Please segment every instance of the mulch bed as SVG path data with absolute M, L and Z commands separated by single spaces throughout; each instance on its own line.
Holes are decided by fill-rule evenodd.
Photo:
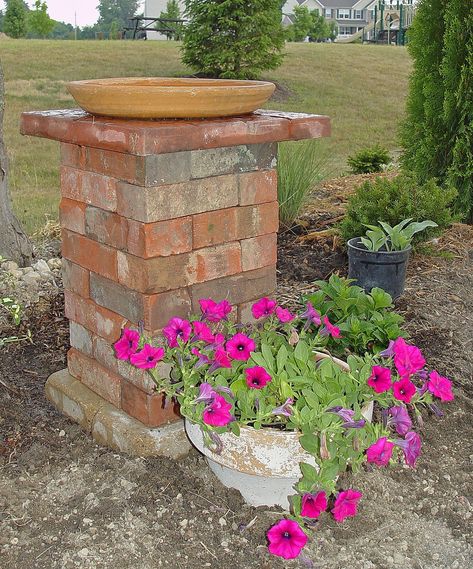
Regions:
M 50 374 L 64 367 L 68 343 L 67 322 L 63 316 L 62 295 L 55 296 L 28 314 L 23 326 L 32 329 L 33 343 L 13 344 L 1 351 L 0 368 L 0 556 L 2 569 L 58 568 L 155 569 L 159 567 L 198 569 L 202 567 L 260 569 L 302 567 L 328 569 L 452 569 L 468 567 L 472 557 L 472 474 L 473 458 L 471 417 L 473 389 L 473 227 L 457 224 L 431 246 L 430 255 L 415 254 L 411 260 L 405 296 L 397 302 L 413 339 L 424 350 L 430 364 L 452 377 L 457 388 L 455 401 L 446 407 L 446 415 L 441 420 L 431 416 L 423 428 L 424 449 L 416 471 L 397 466 L 388 470 L 369 469 L 357 476 L 348 475 L 343 481 L 365 492 L 360 515 L 340 526 L 324 513 L 303 559 L 289 562 L 269 557 L 264 546 L 266 528 L 279 518 L 279 512 L 245 506 L 238 493 L 221 487 L 196 451 L 177 463 L 166 459 L 132 459 L 96 445 L 87 435 L 55 410 L 44 397 L 43 385 Z M 325 183 L 298 224 L 279 236 L 278 298 L 292 306 L 301 295 L 314 289 L 314 280 L 327 278 L 333 271 L 344 276 L 348 268 L 343 248 L 332 229 L 342 213 L 345 201 L 359 177 Z

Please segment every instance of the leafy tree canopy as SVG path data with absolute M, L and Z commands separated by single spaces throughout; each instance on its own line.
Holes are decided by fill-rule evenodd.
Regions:
M 110 27 L 117 28 L 115 27 L 122 28 L 128 25 L 128 19 L 136 15 L 140 2 L 137 0 L 100 0 L 97 8 L 99 12 L 99 17 L 98 24 L 101 29 L 110 31 Z

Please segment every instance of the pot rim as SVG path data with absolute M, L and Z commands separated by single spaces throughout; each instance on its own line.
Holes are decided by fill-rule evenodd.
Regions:
M 358 251 L 368 254 L 376 255 L 395 256 L 401 256 L 411 252 L 412 246 L 410 245 L 406 248 L 401 250 L 391 251 L 386 251 L 380 250 L 376 251 L 372 251 L 368 249 L 358 241 L 362 238 L 360 237 L 355 237 L 350 239 L 347 243 L 348 249 L 352 249 Z

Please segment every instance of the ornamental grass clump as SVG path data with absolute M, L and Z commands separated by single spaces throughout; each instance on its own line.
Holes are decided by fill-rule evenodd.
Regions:
M 170 320 L 157 343 L 135 330 L 126 329 L 114 348 L 118 358 L 150 373 L 159 391 L 178 402 L 183 416 L 201 427 L 207 445 L 217 453 L 226 453 L 220 435 L 228 431 L 238 437 L 241 427 L 299 432 L 301 446 L 310 456 L 310 462 L 300 462 L 301 476 L 290 499 L 291 510 L 267 531 L 269 553 L 288 559 L 297 557 L 308 541 L 314 522 L 328 511 L 338 523 L 357 514 L 362 495 L 356 488 L 339 488 L 339 476 L 347 470 L 358 471 L 366 465 L 384 467 L 400 461 L 414 468 L 421 449 L 421 438 L 415 427 L 423 407 L 440 414 L 436 401 L 446 402 L 453 399 L 451 382 L 436 371 L 428 369 L 421 351 L 400 337 L 392 341 L 377 355 L 349 355 L 344 369 L 329 357 L 317 362 L 314 353 L 324 347 L 328 337 L 335 342 L 343 340 L 343 334 L 327 313 L 320 313 L 309 303 L 297 314 L 279 306 L 273 299 L 263 298 L 251 307 L 255 324 L 237 324 L 232 319 L 233 307 L 226 301 L 200 300 L 201 314 L 189 320 L 175 317 Z M 158 372 L 158 364 L 161 360 L 171 365 L 171 373 L 165 378 Z

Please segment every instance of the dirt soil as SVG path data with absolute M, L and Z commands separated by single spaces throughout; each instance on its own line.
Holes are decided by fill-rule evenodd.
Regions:
M 473 428 L 471 420 L 473 388 L 473 228 L 457 225 L 432 247 L 434 255 L 416 255 L 411 262 L 406 293 L 398 304 L 406 318 L 410 333 L 439 371 L 452 377 L 456 387 L 456 401 L 444 406 L 445 417 L 425 417 L 422 454 L 414 471 L 399 465 L 388 469 L 370 469 L 354 477 L 347 475 L 341 484 L 363 490 L 364 495 L 358 516 L 338 525 L 329 514 L 323 514 L 303 557 L 291 562 L 268 556 L 265 544 L 265 530 L 281 516 L 277 511 L 246 506 L 237 492 L 223 488 L 196 451 L 179 461 L 130 458 L 96 445 L 86 434 L 59 413 L 44 399 L 43 386 L 49 374 L 64 367 L 67 347 L 67 324 L 64 320 L 61 295 L 28 316 L 27 324 L 33 332 L 34 344 L 11 345 L 0 352 L 0 565 L 1 569 L 93 569 L 219 568 L 238 569 L 318 568 L 323 569 L 467 569 L 473 567 L 472 521 L 473 509 Z M 301 256 L 309 256 L 297 237 L 330 228 L 330 222 L 326 225 L 309 224 L 301 234 L 281 237 L 279 297 L 290 301 L 311 287 L 312 279 L 326 277 L 334 270 L 343 275 L 347 265 L 344 254 L 330 235 L 319 241 L 307 241 L 318 266 L 297 273 L 290 267 L 301 267 Z M 330 215 L 315 217 L 319 205 L 308 213 L 317 222 L 336 218 L 337 198 L 331 202 L 329 188 L 325 197 L 336 209 Z

